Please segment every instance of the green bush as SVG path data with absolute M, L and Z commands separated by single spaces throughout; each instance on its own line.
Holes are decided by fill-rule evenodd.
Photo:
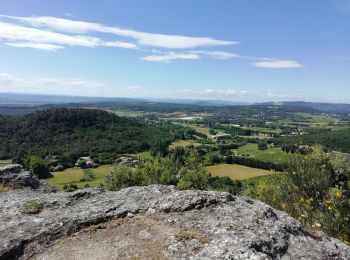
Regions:
M 107 189 L 115 191 L 124 188 L 131 186 L 137 186 L 142 184 L 142 181 L 141 176 L 132 169 L 124 166 L 120 166 L 122 167 L 116 167 L 112 173 L 106 178 L 106 185 Z
M 245 190 L 245 194 L 263 201 L 278 209 L 284 210 L 307 226 L 322 230 L 328 234 L 338 238 L 349 244 L 350 239 L 350 163 L 339 159 L 332 159 L 328 154 L 317 152 L 302 159 L 299 157 L 293 157 L 289 162 L 285 170 L 286 173 L 283 178 L 276 178 L 274 182 L 266 178 L 262 179 Z
M 185 151 L 170 151 L 170 154 L 166 157 L 157 157 L 141 164 L 135 169 L 124 167 L 117 167 L 106 179 L 106 188 L 110 190 L 117 190 L 131 186 L 139 186 L 155 184 L 174 185 L 179 189 L 191 189 L 204 190 L 213 189 L 223 191 L 229 191 L 233 193 L 237 192 L 238 185 L 234 182 L 229 182 L 227 178 L 212 177 L 205 167 L 201 164 L 199 154 L 187 147 Z
M 23 204 L 22 211 L 27 214 L 37 214 L 41 212 L 44 207 L 44 202 L 37 200 L 32 200 Z
M 27 159 L 26 163 L 27 167 L 31 173 L 39 178 L 47 178 L 51 176 L 49 170 L 49 168 L 47 164 L 41 157 L 37 156 L 29 156 Z
M 78 189 L 78 186 L 75 184 L 66 184 L 63 186 L 63 190 L 66 192 L 70 192 L 74 191 Z

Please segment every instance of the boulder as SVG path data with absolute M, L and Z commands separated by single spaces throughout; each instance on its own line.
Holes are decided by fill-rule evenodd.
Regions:
M 350 248 L 338 240 L 330 237 L 319 231 L 307 230 L 297 221 L 283 212 L 276 210 L 261 202 L 240 196 L 233 196 L 228 193 L 205 191 L 179 191 L 172 186 L 152 185 L 143 187 L 131 187 L 115 192 L 107 191 L 97 188 L 84 189 L 69 193 L 61 192 L 53 193 L 41 192 L 26 188 L 6 191 L 0 194 L 0 259 L 128 259 L 132 258 L 185 259 L 350 259 Z M 34 200 L 40 202 L 43 207 L 37 214 L 29 214 L 23 211 L 24 204 Z M 108 223 L 93 228 L 94 232 L 87 235 L 79 231 L 100 223 Z M 111 226 L 111 230 L 100 227 Z
M 28 187 L 34 189 L 44 189 L 48 187 L 45 183 L 41 182 L 37 177 L 32 175 L 29 171 L 24 170 L 23 166 L 22 166 L 18 164 L 13 164 L 15 165 L 11 165 L 0 168 L 0 183 L 6 185 L 7 185 L 13 188 L 17 188 Z

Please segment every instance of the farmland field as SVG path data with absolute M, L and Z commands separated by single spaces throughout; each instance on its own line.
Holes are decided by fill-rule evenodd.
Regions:
M 245 145 L 238 148 L 239 149 L 233 149 L 236 151 L 242 154 L 250 155 L 254 157 L 254 158 L 262 161 L 266 161 L 270 162 L 279 163 L 286 161 L 292 155 L 284 153 L 283 152 L 280 147 L 279 149 L 278 147 L 266 149 L 267 150 L 260 150 L 258 149 L 258 145 L 253 143 L 249 143 Z
M 273 174 L 277 174 L 271 171 L 254 168 L 244 166 L 235 164 L 218 164 L 216 165 L 207 167 L 208 171 L 214 176 L 227 176 L 234 180 L 241 180 L 262 176 Z
M 52 173 L 53 177 L 46 180 L 49 184 L 56 185 L 59 190 L 62 190 L 65 184 L 76 184 L 79 188 L 83 188 L 87 183 L 90 186 L 98 186 L 102 183 L 103 185 L 105 177 L 111 173 L 115 166 L 113 165 L 104 165 L 94 169 L 68 168 L 62 172 L 56 172 Z M 83 172 L 87 170 L 92 173 L 94 179 L 90 181 L 81 181 L 84 177 L 85 173 Z
M 151 154 L 151 152 L 147 151 L 143 152 L 142 152 L 134 154 L 127 154 L 130 156 L 136 157 L 137 159 L 144 160 L 149 160 L 153 158 Z
M 195 146 L 197 146 L 202 145 L 191 140 L 178 140 L 174 142 L 170 145 L 170 148 L 180 147 L 184 147 L 192 145 Z

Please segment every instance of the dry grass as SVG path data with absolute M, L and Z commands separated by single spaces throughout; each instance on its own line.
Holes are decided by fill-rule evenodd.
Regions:
M 9 190 L 11 188 L 9 186 L 2 184 L 0 184 L 0 193 L 3 192 L 5 192 Z
M 182 230 L 178 232 L 175 236 L 178 241 L 185 242 L 194 239 L 203 244 L 205 244 L 209 242 L 209 237 L 204 234 L 203 234 L 198 231 L 192 229 L 188 229 L 186 230 Z
M 37 214 L 41 212 L 44 207 L 44 202 L 37 200 L 33 200 L 26 202 L 23 206 L 22 211 L 27 214 Z
M 213 176 L 227 176 L 234 180 L 242 180 L 266 175 L 275 174 L 275 173 L 271 171 L 254 168 L 244 166 L 236 164 L 219 164 L 212 166 L 208 166 L 207 169 Z
M 101 224 L 92 225 L 88 227 L 83 230 L 84 232 L 91 233 L 95 232 L 100 229 L 106 229 L 107 227 L 107 223 L 99 223 Z

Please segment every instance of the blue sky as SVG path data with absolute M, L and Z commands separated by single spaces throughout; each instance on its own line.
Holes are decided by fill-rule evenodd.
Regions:
M 52 1 L 42 0 L 2 0 L 0 6 L 0 92 L 34 93 L 91 96 L 214 99 L 255 102 L 260 101 L 300 100 L 340 102 L 350 102 L 350 0 L 311 0 L 305 1 L 285 0 L 244 0 L 200 1 L 178 0 L 174 1 L 154 0 L 97 1 L 69 0 Z

